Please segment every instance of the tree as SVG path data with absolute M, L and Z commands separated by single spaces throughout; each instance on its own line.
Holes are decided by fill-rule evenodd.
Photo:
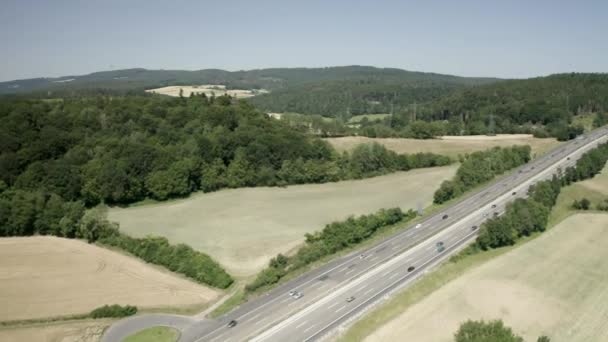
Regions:
M 514 334 L 511 328 L 505 326 L 501 320 L 497 320 L 488 322 L 483 321 L 474 321 L 468 320 L 460 325 L 460 326 L 454 337 L 455 342 L 524 342 L 523 338 Z
M 537 342 L 550 342 L 550 338 L 548 336 L 542 335 L 544 336 L 540 336 L 537 340 Z

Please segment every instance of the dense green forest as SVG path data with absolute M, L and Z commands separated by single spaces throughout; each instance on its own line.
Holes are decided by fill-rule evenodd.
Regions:
M 399 137 L 430 138 L 443 135 L 461 135 L 511 133 L 529 133 L 541 137 L 552 136 L 562 140 L 571 139 L 582 132 L 582 128 L 571 125 L 575 115 L 586 113 L 597 113 L 596 127 L 608 121 L 605 113 L 608 109 L 608 74 L 559 74 L 546 77 L 518 80 L 509 80 L 474 86 L 460 87 L 448 82 L 441 83 L 439 87 L 428 84 L 399 90 L 387 91 L 393 84 L 385 80 L 359 81 L 355 80 L 333 81 L 305 84 L 253 98 L 249 100 L 264 109 L 279 112 L 298 112 L 306 114 L 318 114 L 337 119 L 336 123 L 315 119 L 310 126 L 327 136 L 355 134 L 373 137 Z M 382 120 L 373 122 L 364 119 L 355 129 L 346 125 L 348 119 L 353 115 L 364 113 L 393 113 Z
M 345 66 L 341 67 L 309 68 L 279 68 L 233 71 L 234 72 L 216 69 L 207 69 L 194 71 L 178 70 L 150 70 L 139 68 L 99 72 L 78 76 L 67 76 L 55 78 L 40 78 L 0 82 L 0 94 L 30 93 L 35 92 L 45 93 L 49 91 L 67 93 L 74 91 L 101 89 L 108 91 L 118 91 L 141 90 L 171 85 L 190 85 L 211 84 L 224 85 L 229 89 L 265 89 L 273 91 L 296 86 L 307 83 L 346 80 L 384 80 L 389 83 L 394 83 L 397 79 L 401 84 L 422 85 L 434 84 L 467 85 L 480 84 L 496 81 L 491 78 L 469 78 L 429 73 L 407 71 L 399 69 L 362 66 Z

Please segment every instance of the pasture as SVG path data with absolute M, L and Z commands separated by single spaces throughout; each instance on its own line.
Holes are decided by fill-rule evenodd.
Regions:
M 108 212 L 108 219 L 120 223 L 121 231 L 138 237 L 150 234 L 164 236 L 174 243 L 185 243 L 200 251 L 207 253 L 217 260 L 234 276 L 252 276 L 268 263 L 269 259 L 279 253 L 288 253 L 304 241 L 304 234 L 322 229 L 325 224 L 353 215 L 368 214 L 380 209 L 399 206 L 404 209 L 415 209 L 419 202 L 424 208 L 432 203 L 433 194 L 441 182 L 452 177 L 456 173 L 457 165 L 420 169 L 360 180 L 345 181 L 333 183 L 289 186 L 284 188 L 274 187 L 247 188 L 224 190 L 212 193 L 198 193 L 186 199 L 127 208 L 111 208 Z
M 97 307 L 107 304 L 128 304 L 140 307 L 162 307 L 204 304 L 218 297 L 220 292 L 200 285 L 149 265 L 137 259 L 81 241 L 48 236 L 0 238 L 0 310 L 0 321 L 23 320 L 86 313 Z
M 15 341 L 57 342 L 99 342 L 105 328 L 111 324 L 111 320 L 85 320 L 87 321 L 58 322 L 52 323 L 38 324 L 27 326 L 13 326 L 0 328 L 0 341 L 10 342 Z
M 171 96 L 175 97 L 179 96 L 181 90 L 184 97 L 188 97 L 192 94 L 198 94 L 205 93 L 208 97 L 215 93 L 215 96 L 220 96 L 226 94 L 239 99 L 251 97 L 260 94 L 267 93 L 267 91 L 262 89 L 258 90 L 230 89 L 226 89 L 226 87 L 222 85 L 190 85 L 186 86 L 169 86 L 160 88 L 145 90 L 148 92 Z
M 429 152 L 447 155 L 454 157 L 463 154 L 487 149 L 496 146 L 504 147 L 515 145 L 530 145 L 532 149 L 532 153 L 539 155 L 560 144 L 556 139 L 552 138 L 541 139 L 535 138 L 530 135 L 520 134 L 514 134 L 512 135 L 480 136 L 447 136 L 437 139 L 421 140 L 417 139 L 395 138 L 343 137 L 326 139 L 337 151 L 350 151 L 360 144 L 365 143 L 377 142 L 398 153 L 410 153 Z
M 527 341 L 533 341 L 540 335 L 547 334 L 553 341 L 608 341 L 608 265 L 605 261 L 608 256 L 608 215 L 594 213 L 571 216 L 539 237 L 471 270 L 410 307 L 396 318 L 390 321 L 365 339 L 367 342 L 400 340 L 404 335 L 415 341 L 453 341 L 453 335 L 461 322 L 470 319 L 501 319 Z

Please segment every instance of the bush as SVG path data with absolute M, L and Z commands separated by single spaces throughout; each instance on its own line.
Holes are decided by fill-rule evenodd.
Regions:
M 584 198 L 579 201 L 575 199 L 572 205 L 572 208 L 578 210 L 589 210 L 590 208 L 591 203 L 590 202 L 587 198 Z
M 130 316 L 136 314 L 138 310 L 136 306 L 132 306 L 128 305 L 123 306 L 116 304 L 112 305 L 105 305 L 101 307 L 95 309 L 91 311 L 90 316 L 92 318 L 117 318 Z

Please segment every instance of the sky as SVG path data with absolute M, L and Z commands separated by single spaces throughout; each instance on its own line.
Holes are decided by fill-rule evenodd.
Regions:
M 84 74 L 97 71 L 132 68 L 197 70 L 211 68 L 242 70 L 275 67 L 315 67 L 345 65 L 366 65 L 467 76 L 523 78 L 562 72 L 608 72 L 608 0 L 561 1 L 527 0 L 375 1 L 310 0 L 302 1 L 228 0 L 198 1 L 114 0 L 93 1 L 33 0 L 0 0 L 0 81 L 38 77 L 52 77 Z

